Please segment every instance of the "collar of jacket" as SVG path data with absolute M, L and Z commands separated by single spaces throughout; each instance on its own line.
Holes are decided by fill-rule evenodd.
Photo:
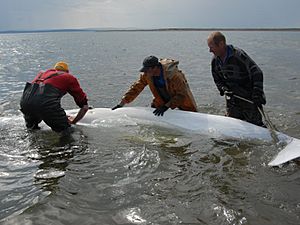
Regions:
M 222 60 L 218 55 L 216 58 L 217 61 L 220 66 L 222 66 L 227 63 L 228 59 L 232 56 L 234 55 L 234 51 L 235 51 L 234 47 L 231 45 L 227 45 L 226 48 L 226 56 L 224 61 L 222 61 Z

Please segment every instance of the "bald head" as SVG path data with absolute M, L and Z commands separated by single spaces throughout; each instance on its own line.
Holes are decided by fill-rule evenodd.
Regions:
M 216 56 L 220 56 L 218 57 L 224 58 L 226 55 L 226 41 L 225 37 L 221 32 L 217 31 L 213 32 L 208 36 L 207 42 L 209 49 L 209 51 L 215 55 Z
M 223 42 L 226 46 L 226 39 L 224 35 L 220 32 L 218 31 L 214 31 L 216 32 L 212 32 L 208 37 L 208 40 L 214 41 L 212 42 L 218 46 L 221 43 L 219 42 Z

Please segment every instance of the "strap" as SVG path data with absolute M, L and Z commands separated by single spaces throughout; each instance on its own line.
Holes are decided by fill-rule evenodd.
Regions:
M 41 79 L 41 76 L 45 73 L 41 73 L 37 80 L 36 79 L 36 83 L 38 81 L 43 82 L 48 79 L 53 78 L 51 77 L 57 76 L 61 74 L 64 74 L 62 73 L 56 73 L 52 74 L 45 78 Z
M 52 74 L 49 76 L 43 79 L 45 80 L 49 79 L 55 76 L 59 75 L 59 73 L 56 73 Z
M 39 81 L 41 77 L 44 73 L 40 73 L 39 77 L 38 77 L 37 81 Z

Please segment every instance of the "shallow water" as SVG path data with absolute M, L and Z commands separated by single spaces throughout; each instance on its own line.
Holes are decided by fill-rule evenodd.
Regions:
M 267 163 L 278 151 L 272 143 L 212 139 L 208 136 L 201 136 L 174 129 L 163 128 L 147 124 L 104 122 L 96 126 L 77 126 L 71 137 L 64 138 L 43 127 L 42 131 L 28 132 L 18 108 L 18 104 L 25 81 L 31 80 L 40 69 L 50 68 L 57 60 L 65 60 L 70 63 L 71 71 L 78 77 L 83 88 L 88 94 L 90 104 L 96 107 L 113 107 L 131 83 L 137 78 L 142 59 L 147 55 L 152 54 L 162 57 L 177 58 L 180 62 L 180 68 L 185 72 L 201 112 L 224 115 L 224 99 L 218 95 L 210 74 L 210 57 L 206 44 L 207 32 L 179 32 L 93 32 L 18 34 L 5 34 L 0 35 L 0 174 L 0 223 L 5 224 L 273 224 L 300 224 L 300 172 L 298 163 L 293 162 L 274 168 L 267 167 Z M 284 133 L 299 139 L 300 124 L 299 85 L 300 32 L 226 32 L 228 42 L 242 48 L 259 64 L 265 75 L 265 87 L 268 103 L 265 108 L 275 126 Z M 150 91 L 146 89 L 131 105 L 149 106 L 151 99 Z M 76 108 L 70 96 L 63 99 L 65 109 Z

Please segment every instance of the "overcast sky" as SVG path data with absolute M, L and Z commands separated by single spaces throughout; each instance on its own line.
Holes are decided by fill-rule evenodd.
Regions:
M 44 29 L 81 28 L 165 28 L 170 27 L 187 28 L 275 28 L 300 27 L 300 0 L 0 0 L 0 30 L 35 29 L 33 30 Z

